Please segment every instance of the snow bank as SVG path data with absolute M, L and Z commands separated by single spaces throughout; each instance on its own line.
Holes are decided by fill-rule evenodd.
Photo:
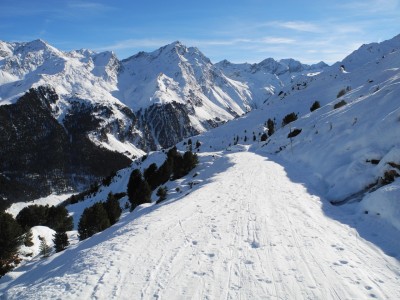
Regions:
M 360 204 L 360 211 L 363 213 L 373 214 L 378 215 L 385 220 L 391 224 L 399 230 L 400 230 L 400 181 L 398 180 L 393 183 L 385 186 L 367 195 Z

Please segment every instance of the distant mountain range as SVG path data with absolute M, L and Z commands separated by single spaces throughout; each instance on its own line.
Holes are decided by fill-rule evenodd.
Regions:
M 59 192 L 78 189 L 129 164 L 129 160 L 154 150 L 171 146 L 185 138 L 208 130 L 263 105 L 272 96 L 291 83 L 295 77 L 321 71 L 328 66 L 323 63 L 310 66 L 291 59 L 278 61 L 270 58 L 258 64 L 231 64 L 227 60 L 214 64 L 196 48 L 186 47 L 177 41 L 150 53 L 141 52 L 120 62 L 113 52 L 96 53 L 90 50 L 63 52 L 41 40 L 22 43 L 0 42 L 0 129 L 1 135 L 0 196 L 13 201 L 42 196 L 52 192 Z M 109 161 L 99 168 L 94 161 Z

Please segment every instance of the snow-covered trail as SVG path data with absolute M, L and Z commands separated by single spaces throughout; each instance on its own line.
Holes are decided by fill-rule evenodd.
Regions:
M 161 205 L 138 218 L 131 220 L 136 213 L 129 214 L 116 226 L 84 243 L 99 243 L 92 248 L 78 247 L 67 251 L 53 260 L 18 278 L 10 288 L 6 297 L 12 299 L 39 299 L 50 298 L 73 299 L 336 299 L 400 299 L 400 265 L 397 260 L 386 255 L 374 245 L 360 238 L 353 229 L 324 215 L 319 198 L 308 194 L 304 186 L 290 181 L 282 166 L 250 152 L 240 152 L 227 155 L 232 164 L 228 169 L 216 175 L 206 184 L 181 200 Z

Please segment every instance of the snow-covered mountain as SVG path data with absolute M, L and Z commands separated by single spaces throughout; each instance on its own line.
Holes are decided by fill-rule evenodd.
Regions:
M 82 50 L 67 52 L 60 51 L 42 40 L 36 40 L 28 43 L 14 43 L 0 42 L 0 126 L 2 147 L 1 180 L 8 186 L 7 191 L 0 191 L 0 195 L 13 201 L 43 196 L 52 192 L 67 191 L 89 183 L 94 179 L 106 176 L 111 172 L 127 165 L 123 158 L 116 159 L 115 151 L 131 159 L 143 155 L 148 151 L 171 146 L 184 138 L 198 134 L 231 120 L 259 106 L 296 76 L 315 69 L 323 69 L 327 65 L 307 66 L 293 60 L 277 62 L 271 59 L 252 65 L 237 65 L 222 63 L 215 65 L 196 48 L 188 48 L 177 41 L 150 53 L 141 52 L 120 62 L 112 52 L 97 53 L 89 50 Z M 95 152 L 86 155 L 95 161 L 100 159 L 93 146 L 98 147 L 100 152 L 120 163 L 104 167 L 99 173 L 82 161 L 72 167 L 77 174 L 62 165 L 82 155 L 71 153 L 72 149 L 91 149 Z M 42 112 L 31 114 L 19 103 L 23 97 L 32 99 L 28 105 Z M 55 157 L 46 164 L 48 171 L 41 168 L 40 152 L 43 157 Z M 58 151 L 54 147 L 54 136 L 61 136 Z M 53 100 L 43 106 L 48 100 L 45 95 L 52 95 Z M 35 131 L 40 138 L 30 140 Z M 19 165 L 23 164 L 20 174 L 15 165 Z M 37 149 L 36 155 L 31 155 L 32 148 Z M 52 183 L 53 176 L 61 180 Z M 18 157 L 30 157 L 24 161 Z M 62 155 L 54 155 L 54 150 Z M 17 194 L 11 191 L 21 191 Z
M 363 46 L 345 59 L 321 72 L 307 69 L 269 97 L 267 102 L 243 116 L 192 138 L 198 145 L 199 165 L 186 177 L 165 183 L 168 193 L 166 201 L 156 205 L 156 194 L 152 195 L 153 203 L 136 208 L 132 213 L 125 212 L 120 221 L 112 227 L 45 260 L 36 256 L 0 280 L 1 296 L 7 299 L 74 298 L 147 299 L 154 298 L 177 299 L 255 299 L 260 298 L 311 299 L 400 299 L 399 281 L 400 277 L 400 180 L 399 104 L 400 86 L 400 35 L 391 40 Z M 131 166 L 118 172 L 109 185 L 100 187 L 98 192 L 87 197 L 81 202 L 66 206 L 74 217 L 75 227 L 84 208 L 106 199 L 108 193 L 125 192 L 130 173 L 135 167 L 143 170 L 153 163 L 160 166 L 166 157 L 163 151 L 155 151 L 145 159 L 136 159 Z M 237 66 L 240 77 L 250 76 L 246 66 Z M 187 139 L 176 145 L 181 152 L 190 147 Z M 297 120 L 282 123 L 284 117 L 292 113 L 297 114 Z M 269 118 L 274 124 L 274 133 L 268 132 Z M 317 100 L 321 107 L 309 111 Z M 16 214 L 16 207 L 11 207 L 9 211 Z M 121 207 L 128 200 L 121 198 Z
M 258 64 L 232 64 L 225 61 L 215 65 L 195 47 L 188 48 L 177 41 L 150 53 L 141 52 L 120 62 L 112 52 L 96 53 L 87 49 L 63 53 L 42 40 L 36 40 L 28 43 L 14 43 L 0 42 L 0 104 L 12 104 L 30 88 L 46 85 L 53 88 L 60 98 L 55 116 L 61 124 L 73 101 L 79 100 L 95 106 L 109 107 L 111 115 L 103 119 L 99 130 L 116 120 L 123 129 L 134 131 L 130 146 L 145 150 L 154 149 L 158 146 L 170 146 L 186 137 L 209 129 L 243 114 L 258 106 L 277 90 L 288 83 L 296 75 L 306 71 L 316 69 L 321 70 L 327 66 L 323 63 L 311 66 L 305 65 L 291 59 L 278 62 L 272 59 L 268 59 Z M 93 140 L 111 149 L 121 151 L 113 142 L 112 136 L 102 139 L 92 135 Z M 138 124 L 126 117 L 122 111 L 127 107 L 140 119 Z M 117 135 L 122 132 L 109 130 L 116 140 L 126 144 L 124 140 Z M 173 105 L 176 117 L 161 109 Z M 159 127 L 169 127 L 169 138 Z M 132 150 L 132 154 L 136 155 L 141 153 Z M 169 120 L 161 115 L 168 114 Z M 175 126 L 169 125 L 175 121 Z

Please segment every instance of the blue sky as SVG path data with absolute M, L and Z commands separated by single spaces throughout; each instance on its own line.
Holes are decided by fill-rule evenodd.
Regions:
M 98 51 L 113 50 L 121 60 L 140 51 L 152 51 L 166 44 L 178 40 L 188 46 L 196 46 L 214 62 L 227 59 L 233 62 L 258 62 L 268 57 L 278 59 L 291 57 L 306 63 L 314 63 L 322 60 L 329 63 L 333 63 L 343 58 L 364 43 L 377 42 L 391 38 L 400 33 L 400 0 L 365 0 L 361 1 L 291 0 L 270 1 L 264 0 L 205 0 L 199 1 L 165 0 L 136 1 L 130 0 L 100 1 L 30 0 L 0 0 L 0 40 L 9 41 L 29 41 L 39 38 L 43 39 L 60 50 L 69 50 L 86 48 Z

